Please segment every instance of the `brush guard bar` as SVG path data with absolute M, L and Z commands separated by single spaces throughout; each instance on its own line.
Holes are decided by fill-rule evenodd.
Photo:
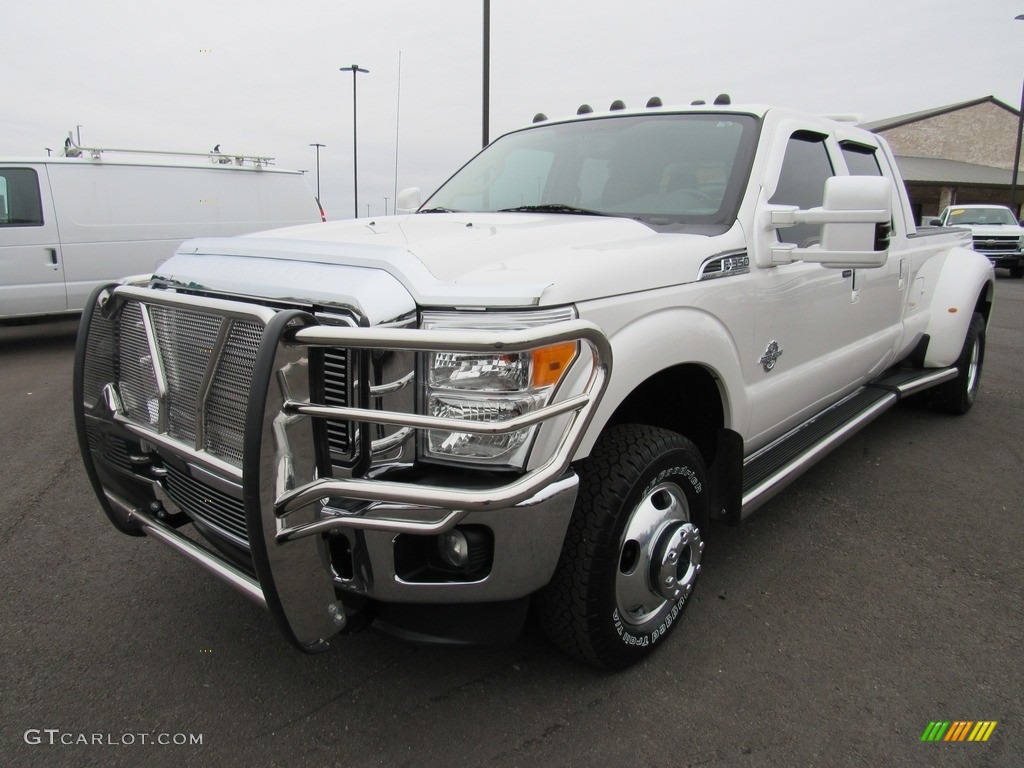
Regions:
M 75 417 L 84 463 L 98 497 L 114 525 L 127 534 L 153 536 L 267 608 L 288 640 L 308 653 L 326 649 L 326 639 L 345 628 L 345 613 L 335 591 L 323 533 L 342 528 L 431 535 L 447 531 L 472 512 L 528 505 L 564 476 L 604 392 L 611 371 L 611 350 L 607 339 L 594 324 L 576 319 L 518 331 L 460 331 L 326 326 L 305 310 L 274 310 L 259 305 L 127 285 L 110 285 L 97 289 L 83 315 L 75 364 Z M 359 407 L 332 406 L 310 401 L 309 350 L 316 347 L 425 352 L 515 353 L 571 340 L 590 350 L 592 358 L 581 390 L 527 414 L 502 422 L 479 422 L 373 409 L 364 398 Z M 453 487 L 357 477 L 319 478 L 310 421 L 327 418 L 398 426 L 414 430 L 434 429 L 485 434 L 508 433 L 556 419 L 559 435 L 542 463 L 507 481 L 484 487 Z M 167 431 L 165 408 L 170 395 L 166 374 L 160 370 L 161 351 L 148 319 L 153 307 L 172 308 L 221 319 L 220 344 L 233 322 L 257 323 L 262 328 L 246 405 L 241 467 Z M 247 535 L 256 576 L 254 580 L 211 549 L 198 545 L 152 513 L 152 493 L 129 492 L 95 461 L 88 430 L 111 429 L 124 432 L 159 453 L 170 453 L 211 475 L 241 486 Z M 97 395 L 95 370 L 106 365 L 94 358 L 112 347 L 89 340 L 94 314 L 110 319 L 130 303 L 138 304 L 146 329 L 157 385 L 160 417 L 147 425 L 127 415 L 115 381 L 107 381 Z M 196 402 L 197 432 L 203 433 L 204 412 L 223 350 L 213 348 Z M 353 514 L 324 514 L 325 501 L 338 498 L 367 502 Z

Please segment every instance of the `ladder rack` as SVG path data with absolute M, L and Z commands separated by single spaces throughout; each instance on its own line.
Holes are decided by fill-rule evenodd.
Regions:
M 273 165 L 274 157 L 242 154 L 227 152 L 221 152 L 218 145 L 209 153 L 118 148 L 108 147 L 96 147 L 76 146 L 70 134 L 64 144 L 64 157 L 81 157 L 84 153 L 88 153 L 92 159 L 100 159 L 103 153 L 117 153 L 143 155 L 152 155 L 197 158 L 204 158 L 209 160 L 214 164 L 234 164 L 238 166 L 243 166 L 247 164 L 260 168 Z

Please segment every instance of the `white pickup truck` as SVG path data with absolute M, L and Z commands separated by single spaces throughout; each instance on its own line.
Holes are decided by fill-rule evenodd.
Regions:
M 937 218 L 930 222 L 935 226 L 963 227 L 970 231 L 974 250 L 985 255 L 995 267 L 1008 269 L 1012 278 L 1024 278 L 1024 229 L 1009 208 L 1001 205 L 971 204 L 946 207 Z
M 724 105 L 611 111 L 538 122 L 497 139 L 410 214 L 187 242 L 151 277 L 100 287 L 84 311 L 75 363 L 75 419 L 86 470 L 110 522 L 126 534 L 156 538 L 263 605 L 291 644 L 307 652 L 324 650 L 331 636 L 373 624 L 417 641 L 490 642 L 518 631 L 532 601 L 551 640 L 570 653 L 604 668 L 625 668 L 663 644 L 680 619 L 701 571 L 710 520 L 737 523 L 846 438 L 905 396 L 922 392 L 938 410 L 964 414 L 978 393 L 994 279 L 990 261 L 971 250 L 968 232 L 945 227 L 916 231 L 895 161 L 882 138 L 845 123 L 780 108 Z

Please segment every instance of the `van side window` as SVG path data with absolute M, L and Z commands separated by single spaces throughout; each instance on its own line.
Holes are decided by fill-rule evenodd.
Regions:
M 42 226 L 43 220 L 38 178 L 35 170 L 27 168 L 0 168 L 0 226 L 6 227 L 21 226 Z
M 821 206 L 823 202 L 825 180 L 835 174 L 824 142 L 826 136 L 807 131 L 799 131 L 790 137 L 786 150 L 776 190 L 769 202 L 774 204 L 795 205 L 804 210 Z M 820 237 L 820 225 L 802 224 L 779 230 L 778 235 L 782 240 L 799 244 Z
M 882 172 L 877 159 L 875 148 L 850 142 L 842 142 L 840 146 L 849 171 L 851 175 L 881 176 Z

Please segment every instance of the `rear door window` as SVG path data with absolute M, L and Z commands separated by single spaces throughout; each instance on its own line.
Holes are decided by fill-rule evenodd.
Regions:
M 882 172 L 877 159 L 875 148 L 850 142 L 842 142 L 841 147 L 842 153 L 851 175 L 882 176 Z

